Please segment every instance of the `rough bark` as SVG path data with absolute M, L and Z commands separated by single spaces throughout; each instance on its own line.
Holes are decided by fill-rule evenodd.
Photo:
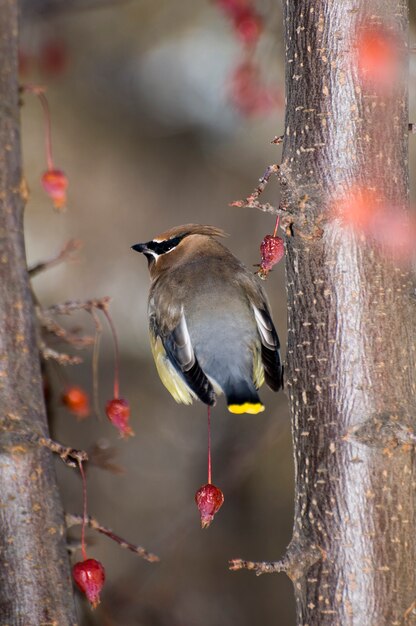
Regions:
M 288 386 L 292 419 L 296 473 L 296 508 L 288 571 L 294 582 L 298 625 L 345 626 L 416 624 L 416 600 L 415 467 L 414 457 L 416 304 L 414 274 L 388 259 L 380 250 L 330 215 L 336 196 L 356 184 L 373 187 L 396 207 L 406 205 L 408 194 L 408 122 L 406 73 L 385 97 L 359 85 L 353 60 L 355 34 L 365 18 L 375 25 L 381 21 L 395 30 L 405 49 L 407 44 L 407 5 L 401 0 L 285 0 L 285 15 L 287 107 L 282 165 L 283 206 L 294 215 L 294 237 L 288 239 L 286 263 L 289 311 Z
M 68 625 L 76 623 L 68 559 L 65 546 L 65 532 L 62 508 L 56 482 L 51 452 L 28 443 L 36 435 L 47 435 L 47 423 L 43 396 L 39 357 L 35 336 L 34 311 L 26 264 L 23 230 L 23 209 L 25 190 L 22 183 L 17 68 L 18 24 L 17 0 L 0 0 L 0 261 L 0 423 L 1 435 L 0 460 L 0 624 L 10 626 Z

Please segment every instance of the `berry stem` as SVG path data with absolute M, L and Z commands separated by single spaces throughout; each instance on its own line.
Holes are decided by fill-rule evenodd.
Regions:
M 87 489 L 85 473 L 83 468 L 82 461 L 78 460 L 79 468 L 82 480 L 83 492 L 83 514 L 81 530 L 81 548 L 83 560 L 87 560 L 87 556 L 85 542 L 85 529 L 87 521 Z
M 208 484 L 212 484 L 212 472 L 211 451 L 211 419 L 210 406 L 208 406 L 207 409 L 207 415 L 208 421 L 207 419 L 208 431 Z
M 34 85 L 25 85 L 23 88 L 24 90 L 37 96 L 40 102 L 43 109 L 45 121 L 45 139 L 46 155 L 48 170 L 53 170 L 54 168 L 53 160 L 52 155 L 52 144 L 51 121 L 50 111 L 48 101 L 44 93 L 44 88 Z
M 95 326 L 94 348 L 93 346 L 92 363 L 93 391 L 93 407 L 97 418 L 100 418 L 99 401 L 99 356 L 100 344 L 103 328 L 97 312 L 92 308 L 91 313 Z
M 117 399 L 119 398 L 119 361 L 120 361 L 118 340 L 116 330 L 112 319 L 106 307 L 102 307 L 102 310 L 107 320 L 110 327 L 113 338 L 114 350 L 115 359 L 114 374 L 114 398 Z
M 277 216 L 276 219 L 275 226 L 274 230 L 273 237 L 276 237 L 277 235 L 279 225 L 280 217 L 281 216 Z

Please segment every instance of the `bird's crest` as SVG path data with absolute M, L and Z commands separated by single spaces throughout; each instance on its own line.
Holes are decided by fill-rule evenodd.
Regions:
M 171 239 L 178 236 L 185 237 L 189 235 L 196 234 L 214 237 L 227 237 L 228 235 L 221 229 L 213 226 L 196 224 L 186 224 L 184 225 L 174 227 L 160 234 L 153 238 L 153 241 L 160 242 Z

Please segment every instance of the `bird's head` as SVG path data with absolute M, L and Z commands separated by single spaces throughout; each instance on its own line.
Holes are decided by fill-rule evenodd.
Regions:
M 168 269 L 177 263 L 185 256 L 193 253 L 200 249 L 202 245 L 212 240 L 213 237 L 226 237 L 225 231 L 212 226 L 193 224 L 185 224 L 187 225 L 178 226 L 161 233 L 151 240 L 144 243 L 139 243 L 131 246 L 132 249 L 145 255 L 148 261 L 149 270 L 153 279 L 162 271 Z

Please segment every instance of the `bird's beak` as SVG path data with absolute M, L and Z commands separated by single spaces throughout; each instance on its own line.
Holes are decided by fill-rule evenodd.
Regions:
M 146 244 L 144 243 L 139 243 L 132 246 L 131 247 L 132 250 L 142 253 L 146 252 L 147 248 Z

